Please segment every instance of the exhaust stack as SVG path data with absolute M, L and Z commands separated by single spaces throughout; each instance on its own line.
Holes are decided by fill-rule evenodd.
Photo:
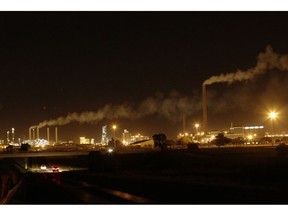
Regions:
M 204 134 L 207 134 L 208 132 L 208 127 L 207 112 L 207 103 L 206 99 L 207 101 L 206 96 L 207 98 L 206 93 L 206 86 L 203 82 L 202 87 L 202 101 L 203 117 L 203 124 Z
M 39 132 L 39 127 L 36 127 L 37 136 L 36 139 L 40 139 Z
M 29 131 L 29 140 L 33 139 L 32 138 L 32 133 L 31 132 L 32 128 L 30 126 Z
M 32 128 L 33 140 L 34 142 L 35 140 L 35 128 Z
M 55 143 L 58 143 L 58 129 L 59 128 L 55 127 Z
M 49 126 L 47 129 L 47 139 L 49 145 L 50 143 L 50 135 Z

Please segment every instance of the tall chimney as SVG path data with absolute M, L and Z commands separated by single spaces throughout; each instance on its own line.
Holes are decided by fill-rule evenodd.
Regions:
M 59 128 L 55 127 L 55 143 L 59 142 L 58 141 L 58 129 Z
M 206 96 L 207 98 L 206 93 L 206 86 L 203 82 L 202 87 L 202 102 L 203 108 L 202 106 L 203 110 L 203 124 L 204 134 L 207 134 L 208 132 L 207 114 L 207 105 Z
M 35 142 L 35 128 L 32 128 L 33 135 L 33 139 Z
M 47 127 L 47 139 L 49 145 L 50 143 L 50 134 L 49 127 Z
M 37 133 L 37 139 L 40 139 L 39 132 L 39 127 L 36 127 Z
M 29 131 L 29 140 L 33 139 L 32 138 L 31 132 L 32 128 L 30 126 Z
M 184 112 L 182 117 L 183 123 L 183 133 L 186 133 L 186 117 Z

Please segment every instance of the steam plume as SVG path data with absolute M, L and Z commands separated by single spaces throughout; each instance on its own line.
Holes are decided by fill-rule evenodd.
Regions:
M 238 71 L 233 73 L 221 74 L 217 76 L 213 76 L 211 77 L 202 84 L 206 85 L 210 85 L 214 83 L 226 82 L 230 84 L 236 81 L 241 81 L 254 79 L 253 78 L 258 75 L 264 74 L 269 70 L 274 69 L 278 69 L 282 71 L 284 70 L 288 70 L 288 55 L 281 55 L 274 52 L 271 46 L 267 46 L 265 51 L 264 53 L 260 53 L 257 58 L 257 62 L 256 66 L 245 71 L 238 70 Z
M 96 111 L 88 111 L 80 113 L 70 113 L 66 116 L 50 120 L 46 120 L 40 123 L 37 127 L 41 128 L 48 126 L 65 125 L 73 122 L 84 123 L 97 123 L 105 119 L 112 120 L 121 118 L 132 119 L 137 119 L 142 118 L 146 116 L 156 114 L 175 121 L 179 118 L 180 114 L 184 112 L 189 113 L 192 109 L 196 110 L 195 103 L 190 97 L 182 97 L 179 93 L 175 92 L 171 92 L 168 98 L 164 98 L 163 94 L 159 94 L 155 97 L 149 97 L 137 105 L 127 103 L 120 105 L 106 105 Z M 200 109 L 201 105 L 198 105 L 198 109 Z

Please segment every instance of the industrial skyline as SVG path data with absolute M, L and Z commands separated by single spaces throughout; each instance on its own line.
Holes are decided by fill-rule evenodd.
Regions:
M 41 127 L 58 127 L 64 140 L 78 140 L 78 136 L 95 137 L 101 140 L 101 126 L 115 123 L 119 124 L 119 131 L 129 128 L 147 135 L 164 132 L 173 140 L 182 129 L 183 113 L 186 117 L 186 129 L 192 131 L 195 123 L 200 123 L 199 130 L 203 130 L 202 83 L 210 79 L 207 89 L 208 129 L 227 129 L 232 121 L 234 125 L 265 125 L 268 131 L 271 125 L 266 113 L 270 110 L 278 110 L 279 118 L 274 125 L 275 133 L 287 132 L 287 69 L 281 66 L 269 67 L 265 71 L 252 78 L 237 82 L 216 83 L 209 78 L 237 73 L 243 73 L 259 66 L 259 55 L 272 54 L 283 56 L 287 54 L 285 21 L 288 17 L 288 12 L 201 12 L 190 12 L 0 12 L 0 21 L 2 28 L 0 57 L 1 55 L 0 118 L 0 139 L 5 139 L 7 130 L 16 127 L 16 139 L 24 136 L 28 137 L 28 129 L 35 124 Z M 279 63 L 285 63 L 287 57 L 280 59 Z

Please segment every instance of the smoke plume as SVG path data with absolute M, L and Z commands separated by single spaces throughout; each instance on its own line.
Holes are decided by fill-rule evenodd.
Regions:
M 48 126 L 65 125 L 73 122 L 84 123 L 91 123 L 95 124 L 105 119 L 108 120 L 113 120 L 122 118 L 131 119 L 139 119 L 151 115 L 155 114 L 166 118 L 172 120 L 177 121 L 181 116 L 183 112 L 190 113 L 192 109 L 196 110 L 201 108 L 200 104 L 196 105 L 198 103 L 196 97 L 193 102 L 192 97 L 182 97 L 178 92 L 172 91 L 166 99 L 163 94 L 158 94 L 154 97 L 149 97 L 144 100 L 138 104 L 134 104 L 126 103 L 119 105 L 106 105 L 96 111 L 88 111 L 80 113 L 70 113 L 66 116 L 44 121 L 40 123 L 37 127 L 41 128 Z
M 225 82 L 230 84 L 237 81 L 252 80 L 255 76 L 259 75 L 264 74 L 269 70 L 274 69 L 278 69 L 282 71 L 284 70 L 288 70 L 288 55 L 281 55 L 274 52 L 271 46 L 267 46 L 265 51 L 264 53 L 260 53 L 257 58 L 257 62 L 256 66 L 245 71 L 243 71 L 239 70 L 233 73 L 221 74 L 217 76 L 213 76 L 211 77 L 202 84 L 205 85 L 210 85 L 214 83 L 216 83 Z

